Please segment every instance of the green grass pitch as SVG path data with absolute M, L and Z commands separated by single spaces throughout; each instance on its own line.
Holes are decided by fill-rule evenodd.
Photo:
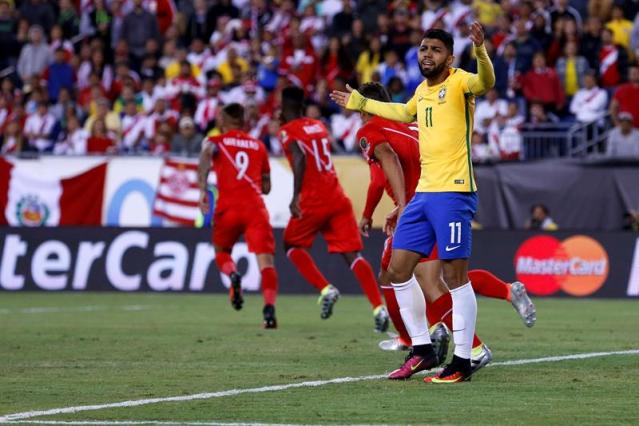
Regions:
M 330 320 L 321 320 L 313 296 L 281 296 L 278 302 L 279 330 L 261 330 L 261 297 L 248 295 L 244 311 L 234 312 L 224 295 L 112 294 L 0 294 L 0 418 L 11 413 L 175 396 L 388 373 L 401 363 L 405 353 L 380 352 L 376 343 L 383 337 L 373 332 L 372 313 L 363 297 L 343 296 Z M 639 353 L 521 365 L 497 365 L 483 369 L 468 383 L 452 385 L 425 385 L 419 376 L 403 383 L 379 379 L 209 398 L 30 417 L 22 421 L 121 421 L 210 422 L 314 424 L 636 424 L 639 420 Z M 479 305 L 478 333 L 493 350 L 494 362 L 587 353 L 639 349 L 639 306 L 636 301 L 537 299 L 538 321 L 534 328 L 526 329 L 508 302 L 481 298 Z

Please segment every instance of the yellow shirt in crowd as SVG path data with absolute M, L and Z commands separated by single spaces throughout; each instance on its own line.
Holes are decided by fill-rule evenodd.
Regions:
M 381 53 L 372 54 L 372 58 L 370 52 L 364 51 L 359 55 L 358 60 L 356 66 L 356 72 L 361 75 L 360 81 L 364 83 L 372 81 L 372 76 L 379 64 L 381 59 Z
M 606 28 L 612 31 L 613 35 L 613 39 L 614 43 L 622 46 L 628 49 L 630 45 L 630 35 L 632 31 L 633 26 L 632 22 L 626 19 L 622 19 L 618 20 L 612 20 L 606 24 Z

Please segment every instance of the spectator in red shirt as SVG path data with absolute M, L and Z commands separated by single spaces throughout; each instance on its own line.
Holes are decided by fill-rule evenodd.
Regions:
M 533 68 L 525 74 L 522 78 L 521 86 L 525 97 L 529 102 L 537 102 L 543 104 L 546 109 L 558 111 L 562 109 L 565 103 L 565 94 L 560 81 L 555 70 L 546 66 L 546 60 L 544 54 L 540 52 L 533 57 Z
M 619 112 L 627 112 L 632 114 L 633 118 L 633 124 L 635 128 L 639 128 L 639 65 L 632 65 L 628 71 L 629 82 L 618 87 L 610 104 L 610 113 L 616 125 Z
M 602 88 L 609 88 L 618 85 L 623 79 L 626 69 L 627 57 L 625 49 L 614 44 L 612 31 L 606 28 L 602 31 L 601 40 L 602 44 L 599 53 L 599 74 Z
M 280 64 L 280 73 L 287 76 L 294 84 L 308 91 L 316 81 L 318 70 L 318 61 L 312 48 L 303 34 L 295 34 L 292 39 L 292 47 L 284 50 L 283 58 Z
M 329 89 L 332 90 L 334 85 L 332 83 L 338 76 L 348 81 L 353 77 L 354 67 L 352 62 L 338 37 L 331 37 L 327 48 L 324 52 L 321 58 L 321 72 L 322 76 L 329 84 Z
M 102 119 L 97 119 L 93 122 L 91 134 L 87 142 L 87 153 L 113 153 L 116 149 L 115 141 L 107 132 L 105 121 Z
M 77 103 L 85 110 L 89 111 L 91 104 L 101 98 L 106 98 L 107 93 L 102 86 L 100 80 L 99 74 L 92 72 L 89 77 L 89 85 L 85 88 L 80 91 L 78 97 Z

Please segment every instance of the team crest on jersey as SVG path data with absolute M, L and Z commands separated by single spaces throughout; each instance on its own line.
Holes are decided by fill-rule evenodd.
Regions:
M 442 87 L 439 92 L 438 95 L 439 103 L 444 103 L 447 91 L 446 87 Z
M 26 195 L 17 202 L 16 213 L 18 223 L 23 226 L 41 226 L 47 223 L 50 213 L 49 207 L 35 195 Z
M 287 140 L 288 136 L 286 131 L 284 130 L 283 129 L 280 133 L 280 138 L 282 142 L 285 142 Z
M 369 144 L 366 138 L 365 137 L 361 137 L 359 141 L 360 148 L 364 151 L 366 152 L 368 150 Z

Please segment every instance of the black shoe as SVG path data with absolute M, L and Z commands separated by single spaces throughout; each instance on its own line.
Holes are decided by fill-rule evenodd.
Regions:
M 263 327 L 266 329 L 277 329 L 277 321 L 275 315 L 275 306 L 268 304 L 263 307 L 263 319 L 264 317 Z
M 241 284 L 241 276 L 237 272 L 233 272 L 230 276 L 231 284 L 229 291 L 230 300 L 231 304 L 235 310 L 241 310 L 243 305 L 243 301 Z
M 454 355 L 450 364 L 446 365 L 443 371 L 437 375 L 432 377 L 426 377 L 423 382 L 430 383 L 434 383 L 438 384 L 443 383 L 457 383 L 465 381 L 470 381 L 472 373 L 470 359 L 463 359 Z

